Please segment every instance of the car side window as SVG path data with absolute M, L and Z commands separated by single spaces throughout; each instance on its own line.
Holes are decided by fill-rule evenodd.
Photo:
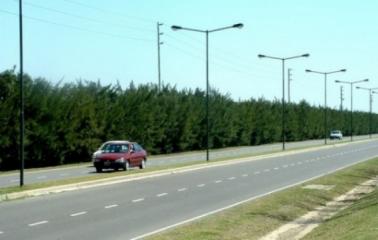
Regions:
M 138 144 L 135 144 L 135 150 L 139 152 L 142 151 L 142 147 Z

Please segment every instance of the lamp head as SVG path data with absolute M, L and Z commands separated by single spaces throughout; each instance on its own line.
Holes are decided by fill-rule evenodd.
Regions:
M 267 57 L 265 55 L 259 54 L 258 57 L 261 58 Z
M 239 29 L 243 28 L 244 25 L 241 23 L 237 23 L 239 24 L 235 24 L 231 27 L 235 28 L 239 28 Z
M 171 29 L 175 31 L 180 30 L 183 28 L 181 26 L 173 25 L 172 24 Z
M 306 68 L 305 72 L 313 72 L 311 70 L 307 69 Z
M 309 57 L 311 55 L 307 53 L 308 54 L 303 54 L 302 57 Z
M 341 69 L 340 72 L 346 72 L 348 70 L 344 69 Z

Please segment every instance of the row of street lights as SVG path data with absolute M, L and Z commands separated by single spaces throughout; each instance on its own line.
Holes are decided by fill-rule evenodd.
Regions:
M 209 34 L 212 33 L 234 28 L 243 29 L 243 23 L 238 23 L 233 25 L 210 30 L 206 30 L 190 28 L 174 25 L 170 28 L 175 31 L 182 30 L 204 33 L 206 37 L 206 160 L 209 161 Z M 23 72 L 23 50 L 22 27 L 22 0 L 19 0 L 20 43 L 20 81 L 19 79 L 20 87 L 20 134 L 20 160 L 21 164 L 20 171 L 20 186 L 24 185 L 23 184 L 24 158 L 24 118 L 23 79 L 22 80 Z M 285 61 L 298 58 L 309 57 L 309 54 L 304 54 L 296 56 L 283 58 L 264 55 L 259 54 L 258 57 L 279 60 L 282 62 L 282 145 L 283 150 L 285 150 L 286 135 L 285 130 L 286 126 L 285 117 Z M 327 121 L 326 108 L 327 104 L 326 87 L 327 75 L 330 74 L 340 72 L 344 72 L 347 70 L 344 69 L 332 72 L 321 72 L 309 70 L 305 70 L 308 72 L 324 74 L 325 78 L 325 109 L 324 107 L 325 115 L 325 145 L 327 142 Z M 160 72 L 159 74 L 159 89 L 160 87 Z M 158 37 L 158 44 L 161 45 L 160 40 Z M 358 82 L 351 82 L 351 89 L 353 84 Z M 370 96 L 372 93 L 372 89 L 370 89 Z M 345 83 L 347 82 L 337 81 L 341 83 Z M 160 35 L 159 30 L 157 35 Z M 158 28 L 160 26 L 158 22 Z
M 196 32 L 205 33 L 206 39 L 206 117 L 206 160 L 209 161 L 209 33 L 216 32 L 228 29 L 235 28 L 239 28 L 239 29 L 243 27 L 243 23 L 240 23 L 229 26 L 210 30 L 206 30 L 190 28 L 174 25 L 170 28 L 175 31 L 179 30 L 183 30 Z M 305 54 L 289 57 L 278 57 L 270 56 L 259 54 L 258 57 L 271 59 L 278 60 L 282 62 L 282 134 L 282 149 L 285 150 L 286 134 L 286 127 L 285 104 L 285 61 L 300 58 L 308 57 L 311 55 L 307 53 Z M 306 73 L 313 73 L 320 74 L 324 75 L 324 143 L 327 144 L 327 100 L 327 79 L 328 75 L 337 73 L 346 72 L 346 69 L 342 69 L 334 71 L 325 72 L 317 71 L 306 69 Z M 351 117 L 350 123 L 351 139 L 352 142 L 353 138 L 353 85 L 357 83 L 366 82 L 370 80 L 365 79 L 364 80 L 356 81 L 349 82 L 345 81 L 336 80 L 336 83 L 346 84 L 350 84 L 351 88 Z M 372 99 L 371 97 L 372 93 L 378 93 L 371 91 L 378 88 L 369 88 L 356 87 L 359 89 L 369 90 L 370 96 L 370 114 L 371 112 L 371 105 Z M 371 136 L 371 113 L 370 115 L 370 128 L 369 126 L 370 138 Z

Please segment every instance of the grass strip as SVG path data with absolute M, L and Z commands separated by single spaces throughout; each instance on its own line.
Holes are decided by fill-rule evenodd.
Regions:
M 328 239 L 339 240 L 374 239 L 378 239 L 378 189 L 373 192 L 368 194 L 358 201 L 354 203 L 348 208 L 340 212 L 330 219 L 321 224 L 321 225 L 305 237 L 304 240 L 319 240 Z
M 292 221 L 319 206 L 323 206 L 334 198 L 345 193 L 361 183 L 378 175 L 378 158 L 375 158 L 329 175 L 313 180 L 292 188 L 278 192 L 238 206 L 174 229 L 146 238 L 150 240 L 198 239 L 205 240 L 227 240 L 250 239 L 258 239 L 282 225 Z M 303 189 L 302 187 L 309 184 L 334 185 L 336 186 L 329 191 L 319 190 Z M 325 236 L 318 239 L 327 239 Z

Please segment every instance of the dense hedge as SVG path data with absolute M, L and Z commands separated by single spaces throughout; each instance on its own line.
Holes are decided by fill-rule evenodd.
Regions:
M 132 83 L 124 90 L 119 85 L 111 86 L 103 86 L 98 82 L 79 81 L 75 83 L 53 85 L 42 78 L 35 79 L 25 76 L 25 167 L 34 167 L 64 164 L 90 160 L 90 155 L 102 142 L 112 139 L 126 139 L 140 142 L 151 154 L 166 153 L 202 149 L 206 146 L 205 92 L 199 89 L 193 90 L 178 90 L 174 87 L 166 86 L 159 92 L 156 86 L 151 84 L 136 86 Z M 229 96 L 211 90 L 210 103 L 210 136 L 212 149 L 230 146 L 255 145 L 281 141 L 281 101 L 268 101 L 263 99 L 234 102 Z M 18 143 L 19 139 L 18 84 L 17 75 L 12 71 L 0 72 L 0 171 L 18 168 Z M 288 104 L 287 139 L 291 141 L 320 138 L 324 136 L 323 121 L 323 108 L 311 106 L 303 100 L 298 104 Z M 341 129 L 347 136 L 349 133 L 349 112 L 329 109 L 329 129 Z M 365 134 L 369 132 L 368 113 L 354 112 L 354 134 Z M 378 115 L 373 115 L 373 132 L 378 129 Z

